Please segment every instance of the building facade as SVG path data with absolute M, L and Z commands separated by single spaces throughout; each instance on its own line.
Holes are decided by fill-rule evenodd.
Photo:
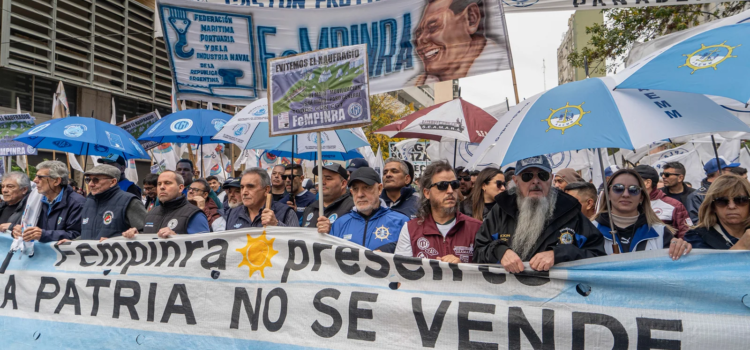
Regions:
M 591 36 L 586 33 L 586 27 L 603 23 L 603 15 L 600 10 L 579 10 L 572 14 L 568 21 L 568 30 L 563 37 L 562 41 L 557 51 L 558 79 L 558 84 L 561 85 L 569 82 L 582 80 L 586 78 L 586 73 L 584 68 L 577 68 L 572 66 L 568 61 L 568 57 L 572 51 L 576 51 L 580 52 L 587 44 Z M 605 75 L 605 62 L 601 61 L 588 62 L 589 68 L 589 76 L 594 77 L 600 77 Z

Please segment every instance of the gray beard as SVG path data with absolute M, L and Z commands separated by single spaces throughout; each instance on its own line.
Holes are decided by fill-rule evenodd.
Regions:
M 530 254 L 532 254 L 540 236 L 546 227 L 546 223 L 552 218 L 557 198 L 557 191 L 551 188 L 549 194 L 543 198 L 527 198 L 522 196 L 520 192 L 516 192 L 519 211 L 515 232 L 511 241 L 511 248 L 521 259 L 525 261 L 531 258 Z
M 243 203 L 241 202 L 228 202 L 228 205 L 230 209 L 232 209 L 238 207 Z

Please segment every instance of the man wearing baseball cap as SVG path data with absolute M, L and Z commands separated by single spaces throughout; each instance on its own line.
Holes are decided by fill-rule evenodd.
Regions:
M 88 186 L 90 194 L 86 199 L 82 211 L 81 240 L 97 240 L 119 236 L 129 230 L 143 230 L 146 214 L 146 209 L 138 197 L 131 193 L 123 191 L 118 185 L 118 180 L 121 176 L 121 170 L 114 166 L 105 164 L 100 164 L 84 173 L 84 181 Z
M 518 273 L 524 270 L 523 262 L 528 262 L 532 269 L 538 271 L 548 271 L 553 265 L 569 261 L 605 255 L 603 237 L 590 220 L 581 213 L 580 204 L 576 199 L 552 186 L 551 166 L 546 156 L 536 156 L 517 161 L 513 180 L 517 186 L 496 196 L 496 204 L 485 219 L 475 241 L 474 261 L 478 263 L 500 263 L 509 273 Z
M 322 193 L 324 208 L 324 216 L 319 218 L 319 201 L 317 200 L 307 206 L 303 215 L 302 227 L 317 227 L 319 233 L 329 233 L 332 224 L 339 218 L 347 214 L 354 206 L 353 200 L 347 189 L 348 172 L 340 164 L 333 163 L 324 165 L 323 166 L 322 176 L 318 176 L 318 167 L 313 168 L 313 174 L 319 177 L 319 181 L 322 181 L 323 187 Z
M 642 177 L 647 190 L 648 188 L 652 208 L 657 217 L 666 224 L 671 226 L 675 229 L 674 236 L 682 239 L 693 224 L 684 205 L 679 200 L 669 197 L 657 187 L 660 177 L 657 171 L 652 167 L 645 164 L 640 164 L 633 169 Z
M 351 159 L 348 164 L 346 169 L 349 174 L 349 176 L 356 170 L 362 167 L 369 167 L 369 163 L 363 158 L 354 158 L 356 159 Z
M 142 197 L 141 190 L 136 184 L 129 180 L 125 176 L 125 170 L 127 169 L 127 165 L 126 161 L 122 156 L 111 154 L 106 157 L 103 157 L 98 160 L 98 163 L 110 165 L 116 167 L 121 173 L 117 183 L 121 190 L 134 194 L 138 198 Z
M 727 164 L 723 157 L 720 157 L 718 163 L 716 158 L 713 158 L 704 164 L 704 171 L 707 177 L 702 180 L 700 188 L 689 195 L 688 194 L 686 208 L 693 223 L 698 223 L 699 219 L 699 209 L 703 202 L 710 185 L 720 176 L 724 174 L 730 174 L 732 168 L 740 167 L 740 163 L 735 163 Z
M 410 219 L 403 214 L 389 209 L 379 197 L 383 186 L 379 175 L 373 168 L 363 167 L 354 171 L 350 177 L 348 183 L 354 203 L 354 208 L 348 213 L 337 219 L 331 227 L 330 235 L 348 240 L 361 245 L 369 249 L 390 253 L 394 252 L 400 231 L 404 224 Z

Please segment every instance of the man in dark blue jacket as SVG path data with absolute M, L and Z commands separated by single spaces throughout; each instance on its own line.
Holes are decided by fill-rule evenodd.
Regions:
M 361 245 L 371 250 L 379 250 L 384 252 L 393 253 L 402 227 L 410 218 L 385 206 L 378 196 L 383 187 L 379 176 L 372 168 L 362 167 L 353 172 L 348 182 L 355 206 L 350 212 L 336 220 L 331 227 L 330 235 L 345 239 Z
M 114 154 L 110 154 L 109 156 L 100 158 L 98 161 L 100 164 L 104 164 L 111 165 L 117 168 L 120 172 L 120 176 L 117 183 L 121 190 L 127 192 L 134 194 L 138 199 L 142 199 L 142 192 L 140 188 L 134 183 L 126 178 L 125 173 L 127 166 L 126 160 L 122 157 Z
M 58 241 L 62 239 L 74 239 L 80 236 L 82 219 L 81 218 L 82 208 L 86 199 L 76 192 L 67 184 L 68 178 L 68 172 L 65 164 L 58 161 L 45 161 L 37 165 L 37 172 L 34 181 L 37 187 L 38 192 L 43 195 L 40 214 L 36 226 L 27 228 L 22 234 L 20 225 L 15 226 L 13 230 L 14 238 L 22 235 L 25 241 L 36 240 L 40 242 Z
M 284 175 L 282 177 L 285 182 L 286 189 L 288 193 L 278 202 L 285 203 L 295 210 L 298 221 L 298 227 L 301 223 L 303 215 L 307 206 L 311 204 L 316 200 L 316 196 L 302 187 L 302 182 L 304 179 L 302 168 L 299 164 L 291 164 L 286 166 Z M 291 194 L 294 194 L 294 200 L 291 199 Z
M 383 172 L 383 190 L 380 197 L 390 209 L 401 213 L 412 219 L 416 217 L 419 199 L 419 195 L 411 185 L 413 179 L 409 167 L 405 161 L 395 158 L 390 158 L 385 161 Z

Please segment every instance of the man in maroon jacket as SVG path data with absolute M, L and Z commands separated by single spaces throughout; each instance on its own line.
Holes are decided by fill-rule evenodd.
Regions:
M 637 165 L 634 169 L 643 179 L 646 186 L 650 192 L 651 206 L 655 213 L 664 223 L 673 227 L 676 231 L 674 235 L 677 238 L 683 238 L 685 234 L 693 224 L 685 207 L 680 201 L 670 197 L 660 190 L 656 188 L 660 177 L 656 170 L 652 167 L 647 165 Z
M 475 236 L 483 222 L 463 214 L 458 211 L 459 182 L 451 166 L 446 161 L 437 161 L 429 165 L 424 171 L 420 181 L 421 194 L 418 209 L 417 217 L 403 225 L 396 248 L 395 254 L 422 258 L 435 259 L 450 263 L 467 263 L 472 262 Z

